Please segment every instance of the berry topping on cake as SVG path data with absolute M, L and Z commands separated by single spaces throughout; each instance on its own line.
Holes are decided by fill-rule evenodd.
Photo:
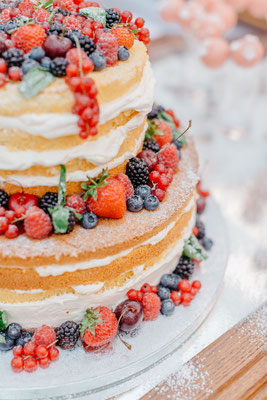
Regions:
M 58 202 L 58 193 L 54 192 L 46 192 L 45 195 L 42 196 L 39 201 L 39 207 L 44 210 L 48 215 L 49 213 L 48 209 L 54 209 Z
M 116 36 L 115 36 L 111 33 L 103 33 L 99 38 L 96 46 L 98 51 L 103 54 L 106 59 L 107 65 L 107 66 L 111 66 L 115 64 L 117 62 L 118 58 L 118 44 Z
M 86 206 L 85 202 L 79 195 L 75 194 L 74 194 L 70 196 L 67 196 L 66 201 L 66 206 L 72 208 L 76 213 L 80 214 L 84 214 L 86 211 Z
M 9 209 L 12 210 L 16 211 L 19 207 L 23 207 L 27 210 L 29 210 L 31 207 L 39 205 L 38 204 L 38 197 L 34 195 L 21 192 L 22 193 L 16 193 L 10 196 L 9 201 Z
M 47 214 L 44 211 L 38 207 L 34 206 L 29 209 L 26 215 L 26 217 L 24 221 L 24 226 L 25 232 L 30 238 L 35 239 L 42 239 L 48 237 L 49 235 L 52 231 L 52 224 L 51 220 Z
M 126 174 L 121 173 L 114 177 L 118 180 L 124 185 L 126 198 L 127 199 L 133 195 L 134 193 L 134 189 L 132 184 L 129 178 Z
M 144 141 L 143 150 L 150 150 L 154 152 L 154 153 L 158 153 L 160 151 L 160 147 L 156 140 L 152 139 L 148 139 Z
M 88 309 L 84 318 L 81 325 L 81 336 L 84 343 L 88 346 L 95 348 L 101 347 L 107 344 L 113 340 L 117 333 L 118 327 L 117 320 L 115 314 L 111 310 L 106 307 L 101 307 L 93 309 Z
M 180 259 L 178 264 L 174 272 L 174 273 L 178 275 L 183 279 L 189 279 L 189 277 L 193 274 L 195 267 L 195 262 L 191 259 L 185 256 L 182 256 Z
M 153 320 L 157 318 L 160 312 L 161 307 L 161 303 L 160 299 L 158 295 L 154 293 L 145 293 L 143 296 L 142 302 L 144 314 L 144 320 L 147 321 Z
M 137 301 L 129 300 L 125 300 L 125 301 L 121 303 L 117 306 L 115 310 L 115 314 L 117 318 L 120 331 L 127 332 L 131 332 L 137 329 L 141 324 L 143 320 L 143 308 L 141 303 Z
M 50 327 L 51 326 L 43 325 L 35 331 L 35 332 L 32 339 L 35 344 L 37 345 L 41 345 L 48 346 L 56 342 L 57 339 L 56 336 L 55 330 Z
M 24 54 L 22 50 L 15 48 L 10 48 L 2 54 L 3 57 L 7 64 L 8 68 L 15 66 L 21 66 L 24 60 Z
M 165 299 L 167 300 L 163 300 L 161 304 L 161 310 L 160 310 L 163 315 L 168 316 L 172 315 L 175 309 L 175 306 L 172 300 L 173 299 Z
M 119 46 L 124 46 L 128 49 L 130 49 L 133 47 L 135 38 L 133 34 L 130 30 L 125 27 L 121 26 L 115 26 L 117 27 L 113 27 L 110 32 L 117 38 L 117 42 Z
M 131 158 L 128 163 L 126 169 L 126 173 L 131 181 L 134 187 L 135 188 L 140 185 L 149 183 L 148 182 L 149 174 L 149 170 L 147 165 L 145 161 L 143 159 L 135 158 Z
M 159 162 L 163 164 L 166 168 L 170 168 L 174 171 L 176 171 L 178 165 L 179 159 L 179 157 L 178 152 L 176 147 L 172 142 L 171 144 L 164 145 L 162 149 L 158 154 L 158 158 Z
M 128 198 L 126 204 L 127 202 L 127 207 L 128 211 L 133 212 L 138 212 L 142 210 L 143 208 L 144 202 L 141 196 L 137 195 L 133 195 Z
M 24 54 L 29 52 L 35 47 L 41 46 L 44 42 L 45 38 L 45 30 L 39 25 L 26 25 L 21 27 L 12 35 L 12 39 L 14 43 L 16 48 L 23 50 Z
M 74 348 L 80 336 L 80 332 L 78 324 L 72 321 L 67 321 L 62 324 L 56 330 L 57 345 L 64 349 L 69 349 Z
M 122 61 L 127 61 L 129 59 L 130 55 L 130 53 L 127 47 L 123 46 L 120 46 L 118 52 L 118 59 Z
M 0 207 L 2 207 L 6 209 L 8 208 L 9 198 L 8 194 L 4 191 L 5 190 L 0 189 Z
M 106 24 L 107 28 L 111 28 L 114 26 L 112 25 L 119 24 L 121 21 L 121 17 L 119 13 L 115 10 L 112 8 L 108 9 L 106 9 Z
M 81 220 L 81 225 L 82 223 L 83 228 L 88 229 L 92 229 L 97 226 L 98 222 L 98 218 L 97 215 L 90 211 L 91 212 L 86 212 L 83 216 Z

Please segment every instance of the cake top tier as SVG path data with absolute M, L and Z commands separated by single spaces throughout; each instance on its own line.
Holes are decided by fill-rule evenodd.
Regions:
M 97 127 L 99 120 L 99 103 L 116 98 L 116 92 L 124 87 L 118 86 L 118 90 L 112 86 L 114 79 L 119 82 L 118 77 L 114 70 L 114 66 L 119 63 L 117 71 L 122 78 L 125 73 L 125 68 L 119 64 L 130 59 L 132 54 L 140 54 L 142 64 L 145 52 L 143 46 L 149 43 L 149 30 L 144 27 L 144 19 L 138 18 L 134 21 L 131 11 L 121 11 L 113 8 L 105 9 L 95 2 L 73 0 L 39 0 L 29 0 L 15 1 L 3 3 L 0 17 L 0 115 L 5 116 L 34 111 L 40 113 L 52 111 L 46 107 L 55 107 L 60 112 L 72 112 L 79 117 L 80 138 L 84 139 L 97 134 Z M 51 95 L 59 95 L 57 104 L 50 99 Z M 108 67 L 113 67 L 111 73 Z M 101 92 L 98 97 L 98 88 Z

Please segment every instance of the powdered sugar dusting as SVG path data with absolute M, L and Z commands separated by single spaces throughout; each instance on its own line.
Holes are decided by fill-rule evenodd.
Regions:
M 264 304 L 264 305 L 253 314 L 248 317 L 246 321 L 247 323 L 241 327 L 240 332 L 241 335 L 248 335 L 249 337 L 249 341 L 251 342 L 255 342 L 259 343 L 265 347 L 266 350 L 267 327 L 267 303 Z

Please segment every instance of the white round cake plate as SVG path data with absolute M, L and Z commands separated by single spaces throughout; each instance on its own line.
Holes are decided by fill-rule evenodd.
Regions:
M 133 346 L 130 352 L 117 338 L 112 348 L 104 353 L 85 353 L 82 347 L 71 351 L 60 351 L 60 359 L 45 370 L 40 369 L 32 374 L 22 373 L 16 374 L 11 371 L 10 364 L 12 356 L 11 352 L 0 354 L 0 399 L 9 400 L 26 400 L 36 399 L 40 400 L 49 399 L 58 400 L 83 398 L 90 399 L 104 399 L 113 394 L 117 394 L 135 386 L 135 379 L 171 354 L 184 344 L 201 325 L 208 315 L 218 298 L 223 281 L 228 255 L 228 237 L 225 223 L 218 207 L 214 200 L 209 199 L 207 208 L 203 216 L 205 222 L 208 236 L 214 240 L 214 245 L 207 261 L 203 262 L 200 267 L 194 272 L 193 279 L 199 279 L 202 283 L 201 290 L 189 307 L 177 306 L 174 313 L 171 317 L 160 316 L 156 321 L 143 323 L 138 333 L 131 337 L 127 336 L 123 337 Z

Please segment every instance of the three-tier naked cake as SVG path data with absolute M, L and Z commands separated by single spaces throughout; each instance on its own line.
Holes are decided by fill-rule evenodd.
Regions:
M 123 13 L 116 9 L 105 10 L 96 3 L 58 0 L 51 5 L 46 2 L 14 1 L 14 8 L 6 8 L 0 15 L 0 303 L 0 310 L 6 310 L 10 321 L 20 323 L 24 329 L 40 327 L 43 323 L 55 327 L 67 320 L 79 322 L 88 307 L 114 306 L 124 299 L 128 290 L 148 282 L 152 285 L 158 285 L 161 275 L 170 273 L 175 269 L 183 250 L 185 240 L 189 238 L 195 223 L 198 158 L 192 138 L 188 135 L 178 138 L 182 132 L 172 112 L 153 105 L 155 83 L 146 47 L 149 42 L 149 34 L 141 17 L 134 21 L 130 12 Z

